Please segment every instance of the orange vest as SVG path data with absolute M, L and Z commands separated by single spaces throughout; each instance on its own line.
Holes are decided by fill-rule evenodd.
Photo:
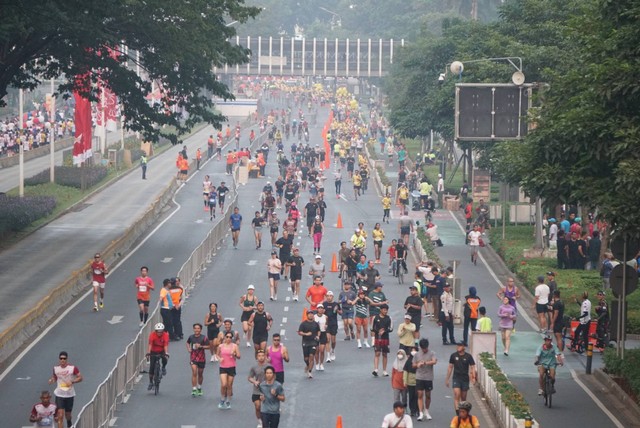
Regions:
M 184 291 L 182 288 L 178 287 L 177 288 L 173 288 L 169 289 L 170 296 L 174 306 L 178 305 L 180 302 Z

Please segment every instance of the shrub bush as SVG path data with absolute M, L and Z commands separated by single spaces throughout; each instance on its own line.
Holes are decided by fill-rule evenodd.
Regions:
M 91 187 L 97 184 L 105 178 L 108 173 L 108 168 L 101 166 L 90 166 L 82 168 L 65 166 L 55 166 L 55 183 L 61 185 L 80 189 L 81 187 L 83 172 L 85 179 L 85 188 Z M 25 180 L 25 185 L 30 186 L 34 186 L 48 183 L 50 179 L 50 168 L 43 171 Z
M 488 372 L 490 378 L 496 382 L 496 388 L 501 394 L 503 403 L 508 407 L 512 415 L 517 419 L 522 419 L 531 416 L 531 412 L 530 407 L 522 395 L 517 390 L 502 371 L 491 354 L 485 352 L 480 354 L 480 359 L 485 368 Z
M 616 354 L 615 349 L 610 348 L 605 350 L 603 358 L 606 372 L 614 376 L 621 377 L 626 379 L 632 391 L 636 396 L 640 396 L 640 349 L 629 349 L 625 350 L 625 356 L 624 360 L 620 359 Z
M 9 232 L 17 232 L 23 230 L 33 222 L 52 213 L 55 208 L 57 203 L 55 198 L 47 196 L 26 196 L 22 198 L 13 196 L 0 195 L 0 237 Z

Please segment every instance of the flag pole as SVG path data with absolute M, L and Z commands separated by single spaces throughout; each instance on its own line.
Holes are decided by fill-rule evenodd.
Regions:
M 24 197 L 24 131 L 24 120 L 23 116 L 24 112 L 24 97 L 23 90 L 21 87 L 19 90 L 19 125 L 20 133 L 19 156 L 19 195 L 21 198 Z
M 104 81 L 103 83 L 101 93 L 101 113 L 100 111 L 102 124 L 101 141 L 101 152 L 104 157 L 106 150 L 106 140 L 107 136 L 105 110 L 105 96 Z
M 55 150 L 54 146 L 55 142 L 55 126 L 56 122 L 55 117 L 55 102 L 56 102 L 54 94 L 54 80 L 52 77 L 51 82 L 51 94 L 52 92 L 51 101 L 51 115 L 50 120 L 51 124 L 50 133 L 51 131 L 50 140 L 50 182 L 53 183 L 55 182 Z

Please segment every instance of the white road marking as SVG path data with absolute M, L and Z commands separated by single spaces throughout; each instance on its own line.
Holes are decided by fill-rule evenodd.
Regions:
M 288 312 L 289 311 L 289 307 L 287 306 L 286 305 L 283 309 L 284 312 Z
M 196 425 L 181 425 L 181 428 L 196 428 Z
M 118 417 L 113 417 L 109 422 L 109 426 L 111 427 L 115 426 L 117 421 Z
M 201 219 L 197 219 L 195 222 L 198 224 L 202 224 L 203 222 L 203 220 Z
M 478 255 L 481 261 L 485 266 L 492 277 L 499 286 L 502 287 L 502 284 L 495 273 L 483 257 L 481 252 L 479 250 Z M 526 312 L 526 311 L 521 308 L 518 312 L 519 317 L 521 315 L 534 331 L 539 330 L 537 325 Z M 465 230 L 462 225 L 455 216 L 452 211 L 449 210 L 449 213 L 458 226 L 464 235 Z
M 287 317 L 283 317 L 282 319 L 282 323 L 287 323 Z
M 617 428 L 624 428 L 624 425 L 619 422 L 619 421 L 604 405 L 582 382 L 578 377 L 574 369 L 570 370 L 573 379 L 585 392 L 593 401 L 605 414 L 614 423 Z
M 124 316 L 115 315 L 113 316 L 112 316 L 111 320 L 107 320 L 108 323 L 112 325 L 116 324 L 121 323 Z
M 31 377 L 29 376 L 25 377 L 20 377 L 16 378 L 16 380 L 21 381 L 27 381 L 31 379 Z
M 285 336 L 285 329 L 281 329 L 280 332 L 280 336 L 283 337 Z
M 289 302 L 291 299 L 290 295 L 289 297 L 288 295 L 285 299 L 286 302 Z
M 174 259 L 171 257 L 166 257 L 161 260 L 161 263 L 169 263 Z
M 126 404 L 130 398 L 131 396 L 131 394 L 126 394 L 123 398 L 123 404 Z
M 342 194 L 340 194 L 340 198 L 344 200 L 345 201 L 347 201 L 346 197 Z
M 246 265 L 251 266 L 255 265 L 257 264 L 257 260 L 250 260 L 246 263 L 245 263 Z
M 93 290 L 91 289 L 82 295 L 73 303 L 57 318 L 51 321 L 49 325 L 24 349 L 0 375 L 0 383 L 8 374 L 37 344 L 77 306 L 83 302 L 87 297 L 93 294 Z M 111 273 L 115 271 L 140 249 L 152 236 L 182 208 L 180 204 L 175 200 L 175 196 L 183 187 L 179 187 L 171 198 L 177 208 L 162 221 L 134 248 L 111 269 Z

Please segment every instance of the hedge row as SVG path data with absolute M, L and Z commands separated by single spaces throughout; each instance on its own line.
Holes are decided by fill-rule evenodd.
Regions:
M 57 203 L 55 198 L 47 196 L 17 197 L 4 195 L 0 195 L 0 236 L 4 235 L 8 232 L 17 232 L 23 230 L 33 222 L 52 213 L 55 208 Z
M 65 166 L 55 166 L 55 183 L 65 186 L 81 189 L 83 177 L 84 174 L 84 188 L 88 188 L 97 184 L 107 176 L 108 171 L 106 167 L 100 166 L 90 166 L 82 168 Z M 48 183 L 50 179 L 50 169 L 47 169 L 29 178 L 25 179 L 25 185 L 32 186 Z
M 531 410 L 529 405 L 522 395 L 513 385 L 502 371 L 491 354 L 485 352 L 479 355 L 481 361 L 488 372 L 489 376 L 496 384 L 496 389 L 501 395 L 503 403 L 508 407 L 511 414 L 517 419 L 524 419 L 531 416 Z

